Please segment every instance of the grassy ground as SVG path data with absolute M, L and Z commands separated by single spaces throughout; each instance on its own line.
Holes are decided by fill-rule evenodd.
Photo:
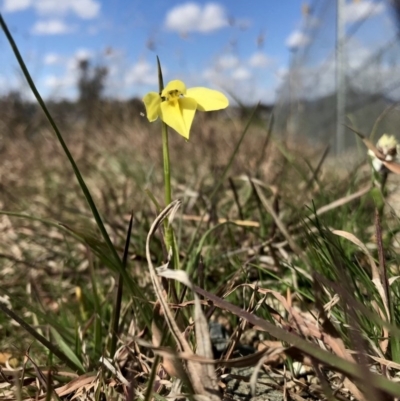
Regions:
M 377 397 L 397 392 L 392 382 L 358 380 L 371 372 L 394 380 L 399 360 L 398 329 L 392 327 L 390 336 L 384 322 L 390 320 L 394 327 L 398 320 L 398 257 L 386 227 L 386 218 L 382 214 L 382 247 L 377 246 L 369 170 L 364 162 L 356 169 L 349 160 L 338 165 L 331 160 L 320 167 L 323 150 L 270 138 L 268 129 L 257 122 L 250 128 L 218 190 L 214 191 L 243 131 L 243 123 L 230 119 L 228 114 L 215 121 L 197 120 L 190 142 L 171 134 L 171 152 L 174 199 L 182 199 L 182 204 L 173 223 L 179 248 L 180 269 L 185 270 L 194 284 L 207 292 L 199 292 L 207 319 L 222 323 L 231 336 L 231 357 L 240 358 L 242 344 L 261 352 L 267 372 L 281 375 L 274 386 L 298 399 L 322 399 L 330 394 L 338 399 L 352 395 L 367 400 L 372 391 Z M 1 168 L 1 277 L 4 311 L 0 314 L 3 379 L 0 399 L 24 399 L 52 394 L 51 386 L 59 388 L 59 397 L 77 394 L 82 398 L 84 385 L 98 399 L 119 399 L 124 393 L 133 399 L 146 394 L 149 388 L 163 396 L 169 393 L 168 364 L 159 365 L 151 348 L 163 343 L 176 349 L 172 339 L 157 337 L 156 323 L 162 334 L 165 321 L 153 293 L 145 251 L 147 234 L 158 213 L 152 197 L 162 205 L 163 194 L 160 138 L 156 128 L 139 119 L 135 126 L 118 129 L 105 126 L 98 130 L 73 127 L 64 137 L 88 186 L 117 254 L 122 258 L 126 250 L 126 275 L 122 275 L 103 239 L 71 168 L 56 139 L 50 131 L 39 132 L 33 140 L 4 139 Z M 180 311 L 177 322 L 193 346 L 197 342 L 193 333 L 193 294 L 183 286 L 164 279 L 163 284 L 173 311 Z M 159 230 L 150 241 L 151 262 L 158 267 L 167 259 Z M 101 356 L 113 358 L 127 384 L 98 361 Z M 124 282 L 121 306 L 116 303 L 117 282 Z M 128 250 L 126 240 L 131 212 L 133 221 Z M 262 357 L 256 354 L 247 364 L 255 367 Z M 69 390 L 62 386 L 72 379 L 76 385 Z M 112 324 L 116 308 L 120 313 L 117 325 Z M 215 366 L 219 374 L 229 372 L 229 368 Z M 17 324 L 7 311 L 12 311 L 21 321 Z M 255 314 L 262 319 L 263 324 L 254 322 Z M 303 342 L 295 343 L 288 333 Z M 155 381 L 149 386 L 154 369 Z

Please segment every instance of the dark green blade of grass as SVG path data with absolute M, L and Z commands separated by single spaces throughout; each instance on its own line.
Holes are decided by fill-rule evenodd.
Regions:
M 119 331 L 119 324 L 121 308 L 122 304 L 123 286 L 123 278 L 120 274 L 118 278 L 117 291 L 113 310 L 112 325 L 112 333 L 111 338 L 110 353 L 112 359 L 115 353 L 118 339 Z M 123 265 L 125 270 L 126 268 L 129 252 L 129 246 L 131 237 L 133 222 L 133 212 L 132 210 L 127 232 L 123 256 Z
M 51 370 L 49 369 L 47 377 L 47 382 L 48 386 L 46 396 L 46 401 L 50 401 L 52 398 L 53 396 L 57 401 L 61 401 L 60 397 L 58 395 L 54 390 L 54 388 L 52 378 L 53 377 L 52 374 Z
M 60 319 L 57 319 L 56 316 L 51 314 L 44 310 L 40 307 L 36 307 L 35 305 L 31 303 L 27 304 L 25 300 L 22 300 L 18 297 L 13 297 L 13 294 L 8 292 L 7 290 L 3 290 L 5 295 L 9 296 L 13 301 L 13 306 L 20 308 L 26 307 L 31 313 L 37 316 L 48 325 L 56 330 L 63 336 L 64 340 L 71 343 L 75 341 L 75 336 L 70 332 L 69 327 L 69 321 L 67 320 L 60 322 Z
M 4 305 L 4 304 L 0 302 L 0 310 L 23 327 L 26 331 L 40 343 L 49 350 L 68 366 L 68 367 L 74 371 L 78 371 L 83 373 L 80 366 L 78 366 L 71 360 L 57 347 L 40 334 L 38 332 L 15 313 Z
M 81 371 L 85 371 L 83 366 L 81 362 L 76 354 L 63 338 L 55 329 L 51 327 L 50 329 L 53 336 L 59 347 L 66 356 L 77 366 L 79 366 Z
M 88 248 L 89 270 L 90 275 L 90 279 L 92 286 L 92 290 L 94 310 L 94 326 L 93 339 L 95 354 L 95 358 L 97 359 L 101 356 L 102 352 L 102 325 L 101 320 L 103 315 L 102 310 L 103 309 L 101 304 L 97 282 L 93 257 L 90 250 Z

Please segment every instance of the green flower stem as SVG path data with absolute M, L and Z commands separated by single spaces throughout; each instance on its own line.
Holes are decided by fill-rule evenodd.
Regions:
M 169 149 L 168 140 L 168 128 L 166 124 L 162 122 L 162 135 L 163 157 L 164 178 L 165 192 L 165 202 L 166 206 L 170 204 L 172 200 L 171 191 L 170 167 Z
M 162 121 L 162 136 L 163 158 L 164 179 L 165 193 L 165 204 L 168 205 L 172 202 L 171 190 L 170 162 L 169 154 L 168 135 L 168 128 L 166 124 Z M 165 226 L 165 243 L 168 253 L 173 245 L 173 234 L 171 226 L 169 224 L 168 219 L 166 219 L 164 224 Z
M 166 124 L 162 121 L 162 135 L 163 157 L 164 180 L 165 194 L 165 204 L 166 206 L 170 204 L 172 200 L 171 191 L 170 164 L 169 152 L 168 137 L 168 128 Z M 168 253 L 173 245 L 173 233 L 172 229 L 169 224 L 168 219 L 164 220 L 165 234 L 165 243 Z M 157 55 L 158 82 L 159 80 L 159 91 L 160 97 L 164 88 L 161 64 L 159 59 Z

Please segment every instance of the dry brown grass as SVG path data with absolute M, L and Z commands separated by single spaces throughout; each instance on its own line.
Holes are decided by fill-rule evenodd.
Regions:
M 88 207 L 65 156 L 52 133 L 43 129 L 30 140 L 20 137 L 3 139 L 2 150 L 0 207 L 15 214 L 0 216 L 0 279 L 14 309 L 32 323 L 42 322 L 40 313 L 48 313 L 63 321 L 73 321 L 72 317 L 80 315 L 82 305 L 76 295 L 76 287 L 83 289 L 85 306 L 92 302 L 89 296 L 93 289 L 90 279 L 91 267 L 94 267 L 102 302 L 110 305 L 115 284 L 115 276 L 90 252 L 90 246 L 100 239 Z M 323 147 L 314 148 L 304 140 L 288 141 L 273 136 L 264 148 L 267 131 L 263 125 L 254 124 L 248 132 L 229 173 L 240 203 L 245 209 L 245 224 L 234 229 L 224 227 L 202 247 L 201 252 L 206 264 L 205 272 L 195 272 L 196 283 L 225 297 L 233 292 L 239 303 L 248 303 L 248 295 L 237 290 L 244 284 L 262 277 L 265 285 L 281 286 L 281 282 L 268 279 L 257 271 L 263 269 L 297 286 L 297 279 L 287 268 L 303 251 L 291 245 L 292 236 L 304 247 L 306 242 L 298 228 L 305 208 L 314 200 L 317 208 L 346 195 L 352 180 L 340 169 L 330 168 L 314 171 L 322 156 Z M 147 232 L 156 215 L 156 209 L 144 190 L 149 189 L 161 204 L 163 197 L 161 143 L 158 125 L 139 120 L 134 125 L 116 127 L 106 123 L 94 130 L 74 125 L 62 133 L 88 185 L 118 252 L 122 255 L 130 211 L 134 220 L 131 242 L 129 270 L 141 287 L 146 288 L 149 282 L 144 250 Z M 199 238 L 220 219 L 241 219 L 237 201 L 227 180 L 212 203 L 209 196 L 228 161 L 243 130 L 244 123 L 227 117 L 211 120 L 200 115 L 195 122 L 190 141 L 186 141 L 174 133 L 170 133 L 173 197 L 184 199 L 183 213 L 196 218 L 207 212 L 210 218 L 199 232 Z M 0 318 L 0 326 L 7 334 L 0 341 L 0 352 L 7 351 L 20 358 L 33 340 L 20 328 Z M 193 218 L 180 221 L 181 259 L 185 259 L 197 223 Z M 272 218 L 256 195 L 260 187 L 277 217 Z M 43 349 L 34 342 L 30 353 L 39 361 L 46 361 Z M 163 250 L 160 241 L 152 244 L 153 257 L 162 259 Z M 213 318 L 233 324 L 226 311 L 214 313 Z M 52 224 L 15 216 L 16 213 L 46 220 Z M 122 342 L 132 341 L 126 326 L 121 338 Z M 80 316 L 81 320 L 90 327 L 91 316 Z M 360 187 L 366 175 L 361 173 L 355 186 Z M 257 180 L 258 189 L 250 187 L 249 178 Z M 85 236 L 86 244 L 73 238 L 76 234 Z M 36 328 L 46 333 L 47 325 L 38 324 Z M 133 312 L 128 309 L 126 321 L 133 320 Z M 137 370 L 135 374 L 147 376 L 148 372 Z M 37 311 L 27 308 L 27 304 L 36 307 Z M 284 234 L 281 224 L 289 228 Z

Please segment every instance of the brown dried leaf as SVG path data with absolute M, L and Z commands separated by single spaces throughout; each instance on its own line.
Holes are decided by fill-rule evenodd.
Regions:
M 163 334 L 159 327 L 157 323 L 160 313 L 159 304 L 156 304 L 153 315 L 154 317 L 151 325 L 152 337 L 152 344 L 156 347 L 160 347 L 163 335 Z M 175 377 L 179 377 L 179 375 L 176 364 L 176 359 L 175 355 L 172 356 L 168 355 L 163 357 L 163 361 L 162 363 L 163 367 L 169 376 Z
M 169 329 L 175 340 L 180 351 L 190 355 L 194 355 L 192 350 L 186 339 L 181 332 L 175 320 L 172 312 L 167 302 L 155 269 L 153 265 L 150 250 L 150 242 L 154 234 L 164 219 L 168 218 L 170 225 L 172 219 L 180 205 L 180 201 L 174 201 L 162 211 L 153 223 L 149 231 L 146 242 L 146 254 L 151 280 Z M 220 401 L 219 392 L 215 371 L 211 366 L 203 369 L 203 365 L 198 362 L 187 360 L 186 364 L 189 382 L 197 398 L 209 399 L 211 401 Z M 186 273 L 178 270 L 174 271 L 168 269 L 169 261 L 158 269 L 160 275 L 170 278 L 178 279 L 190 288 L 192 287 L 190 282 Z M 200 340 L 200 347 L 202 352 L 208 354 L 211 349 L 211 341 L 207 350 L 208 345 Z M 201 326 L 201 333 L 204 333 L 204 321 L 199 318 L 199 310 L 195 318 Z M 200 308 L 200 313 L 202 313 L 201 309 L 201 305 L 197 297 L 197 305 L 195 300 L 195 308 Z
M 212 347 L 209 330 L 208 323 L 202 310 L 200 300 L 196 293 L 194 293 L 195 309 L 194 313 L 195 331 L 196 341 L 197 347 L 196 354 L 205 358 L 212 360 L 213 356 Z M 204 389 L 209 389 L 218 393 L 219 390 L 218 386 L 218 382 L 214 367 L 210 364 L 202 364 L 195 368 L 201 370 L 196 372 L 200 377 Z M 179 281 L 191 289 L 192 289 L 192 285 L 186 272 L 181 270 L 172 270 L 163 267 L 158 269 L 158 275 L 162 277 Z M 190 360 L 187 361 L 190 365 Z
M 397 163 L 392 161 L 382 161 L 383 164 L 387 169 L 396 174 L 400 174 L 400 164 Z
M 65 385 L 56 389 L 55 391 L 57 395 L 61 397 L 74 393 L 83 387 L 91 384 L 95 382 L 96 380 L 96 375 L 92 373 L 88 373 L 78 377 Z

